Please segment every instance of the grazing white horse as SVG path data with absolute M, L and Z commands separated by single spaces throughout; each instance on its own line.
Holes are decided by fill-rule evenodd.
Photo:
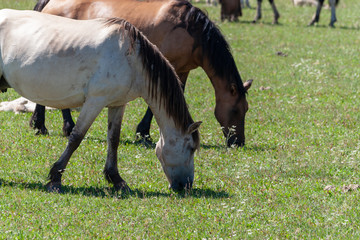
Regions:
M 49 175 L 50 181 L 47 186 L 49 191 L 61 191 L 61 177 L 71 156 L 81 142 L 90 126 L 103 108 L 108 106 L 108 150 L 104 173 L 108 181 L 114 184 L 115 189 L 128 191 L 129 187 L 119 174 L 117 164 L 117 150 L 119 143 L 121 123 L 126 103 L 138 97 L 142 97 L 150 107 L 154 114 L 160 128 L 160 138 L 156 146 L 156 154 L 160 161 L 171 188 L 178 190 L 191 187 L 194 179 L 194 152 L 199 146 L 199 136 L 198 129 L 200 122 L 194 123 L 188 111 L 179 80 L 172 67 L 153 44 L 128 22 L 118 19 L 75 20 L 32 11 L 5 10 L 0 10 L 0 82 L 1 90 L 10 87 L 26 98 L 40 104 L 57 108 L 82 107 L 77 123 L 69 138 L 67 147 L 59 159 L 53 166 Z

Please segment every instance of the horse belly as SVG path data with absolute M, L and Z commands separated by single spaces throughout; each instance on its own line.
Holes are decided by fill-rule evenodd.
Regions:
M 67 108 L 80 106 L 84 103 L 87 84 L 92 73 L 91 71 L 85 68 L 81 71 L 82 67 L 77 67 L 72 61 L 68 61 L 68 64 L 64 64 L 60 61 L 54 66 L 49 66 L 49 64 L 44 64 L 37 67 L 36 66 L 22 67 L 17 71 L 12 72 L 8 77 L 8 81 L 11 87 L 12 87 L 21 95 L 34 102 L 44 105 L 57 108 Z

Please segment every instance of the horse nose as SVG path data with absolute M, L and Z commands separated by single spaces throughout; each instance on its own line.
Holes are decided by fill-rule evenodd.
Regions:
M 183 181 L 174 181 L 170 184 L 169 188 L 173 189 L 175 191 L 181 191 L 185 189 L 186 190 L 188 190 L 192 188 L 193 181 L 187 180 Z
M 238 135 L 234 135 L 229 138 L 228 138 L 227 142 L 227 146 L 230 147 L 234 146 L 239 147 L 241 147 L 245 145 L 245 141 L 244 137 L 243 139 Z

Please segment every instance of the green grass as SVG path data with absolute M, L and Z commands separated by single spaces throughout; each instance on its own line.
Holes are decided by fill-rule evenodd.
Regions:
M 246 118 L 246 147 L 238 149 L 227 149 L 220 128 L 213 115 L 214 104 L 214 91 L 207 77 L 200 68 L 190 74 L 185 95 L 194 119 L 203 121 L 201 128 L 201 148 L 195 159 L 195 175 L 194 190 L 178 194 L 167 189 L 168 183 L 152 148 L 147 148 L 134 142 L 134 130 L 145 110 L 145 103 L 140 99 L 130 103 L 126 111 L 119 150 L 119 166 L 122 176 L 134 191 L 131 195 L 115 194 L 101 175 L 106 155 L 106 109 L 102 112 L 73 156 L 63 177 L 64 194 L 50 194 L 45 191 L 44 186 L 51 164 L 57 160 L 67 144 L 67 139 L 61 136 L 61 114 L 57 111 L 48 111 L 46 115 L 49 136 L 34 136 L 34 132 L 27 126 L 31 114 L 0 113 L 0 239 L 62 238 L 139 239 L 201 239 L 286 239 L 359 239 L 360 190 L 346 192 L 342 190 L 344 185 L 359 184 L 360 130 L 357 125 L 360 121 L 360 31 L 360 2 L 356 0 L 341 1 L 337 9 L 337 21 L 335 30 L 327 27 L 330 20 L 329 10 L 323 9 L 319 25 L 312 27 L 306 27 L 316 9 L 308 7 L 295 7 L 287 0 L 276 0 L 281 16 L 279 26 L 272 26 L 272 13 L 267 0 L 263 4 L 263 19 L 256 25 L 249 23 L 255 15 L 255 9 L 245 9 L 239 23 L 219 22 L 220 7 L 208 7 L 201 2 L 195 5 L 207 10 L 210 18 L 216 22 L 230 43 L 239 69 L 244 80 L 254 78 L 253 87 L 249 90 L 248 99 L 250 108 Z M 2 1 L 0 7 L 31 9 L 34 5 L 33 1 Z M 0 95 L 0 101 L 14 99 L 19 96 L 12 90 Z M 151 131 L 154 139 L 158 139 L 158 128 L 154 123 Z M 335 186 L 335 190 L 327 191 L 323 189 L 329 185 Z M 287 57 L 276 55 L 279 51 L 286 53 Z M 272 88 L 262 91 L 261 86 Z M 74 112 L 75 119 L 79 113 Z

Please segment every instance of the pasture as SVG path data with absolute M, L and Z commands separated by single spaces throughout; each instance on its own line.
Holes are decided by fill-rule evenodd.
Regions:
M 279 25 L 272 25 L 272 12 L 267 0 L 263 4 L 263 17 L 258 24 L 250 24 L 255 15 L 255 9 L 243 9 L 243 15 L 238 23 L 220 22 L 220 7 L 207 7 L 204 2 L 194 4 L 208 12 L 209 16 L 219 27 L 232 47 L 232 51 L 243 80 L 254 79 L 253 85 L 248 94 L 249 110 L 246 117 L 246 146 L 238 149 L 225 148 L 225 139 L 213 113 L 215 102 L 214 91 L 204 72 L 199 69 L 191 72 L 185 94 L 194 121 L 204 121 L 200 128 L 201 146 L 195 157 L 195 177 L 193 190 L 178 193 L 168 190 L 168 183 L 152 146 L 146 147 L 133 141 L 136 125 L 143 116 L 146 106 L 143 100 L 138 99 L 130 103 L 125 112 L 119 149 L 119 173 L 134 191 L 130 194 L 114 193 L 102 174 L 106 157 L 107 109 L 103 110 L 70 161 L 63 178 L 64 194 L 47 193 L 45 189 L 46 178 L 52 164 L 57 160 L 67 144 L 67 139 L 62 136 L 62 120 L 60 111 L 46 111 L 46 125 L 49 131 L 49 136 L 37 136 L 28 125 L 31 114 L 17 114 L 0 111 L 0 239 L 31 239 L 35 238 L 78 239 L 245 239 L 358 239 L 360 235 L 360 189 L 355 186 L 360 183 L 360 129 L 357 125 L 360 121 L 360 2 L 356 0 L 341 1 L 337 9 L 336 29 L 329 28 L 330 10 L 323 9 L 319 24 L 313 27 L 306 27 L 315 11 L 313 7 L 294 7 L 290 0 L 277 0 L 277 6 L 281 16 Z M 0 0 L 0 8 L 32 9 L 36 2 L 32 0 Z M 0 94 L 0 102 L 16 99 L 19 95 L 12 90 Z M 154 122 L 151 131 L 154 142 L 159 138 L 158 126 Z M 76 120 L 78 112 L 72 112 Z M 256 1 L 249 1 L 254 7 Z

